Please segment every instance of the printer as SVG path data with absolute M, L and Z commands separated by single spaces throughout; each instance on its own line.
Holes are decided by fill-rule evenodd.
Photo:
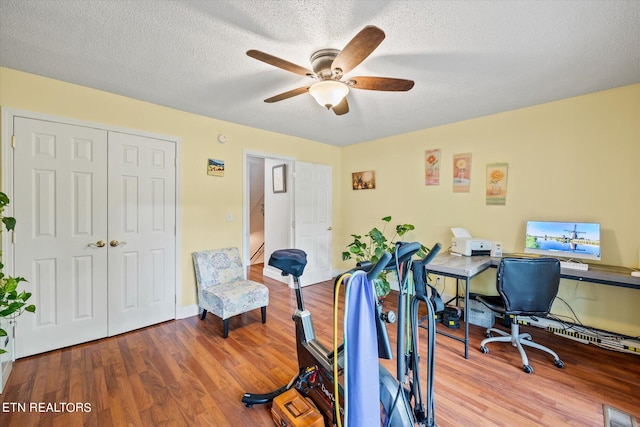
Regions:
M 485 239 L 472 237 L 468 231 L 462 228 L 451 228 L 454 235 L 452 239 L 451 252 L 465 256 L 484 255 L 490 255 L 492 247 L 492 241 Z

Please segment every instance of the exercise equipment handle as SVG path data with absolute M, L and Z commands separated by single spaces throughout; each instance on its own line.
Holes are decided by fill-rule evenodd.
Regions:
M 378 277 L 378 276 L 383 270 L 392 258 L 392 254 L 385 252 L 378 261 L 367 273 L 367 280 L 371 281 Z
M 426 265 L 431 262 L 440 251 L 441 249 L 441 244 L 439 243 L 435 243 L 433 247 L 429 250 L 428 254 L 421 260 L 422 265 Z
M 395 252 L 390 260 L 384 268 L 386 270 L 394 270 L 396 267 L 396 258 L 397 260 L 397 264 L 401 264 L 408 260 L 422 248 L 422 245 L 418 242 L 414 242 L 410 243 L 396 242 L 396 248 Z

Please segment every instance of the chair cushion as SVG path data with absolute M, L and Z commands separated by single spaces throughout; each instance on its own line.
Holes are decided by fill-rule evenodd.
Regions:
M 233 247 L 223 249 L 195 252 L 193 256 L 197 283 L 199 287 L 205 288 L 244 279 L 244 274 L 241 260 L 238 249 Z
M 480 302 L 486 306 L 491 310 L 498 313 L 505 314 L 506 310 L 505 309 L 504 302 L 501 296 L 477 295 L 476 300 Z
M 261 307 L 267 306 L 269 302 L 269 293 L 267 287 L 259 283 L 248 280 L 238 280 L 233 282 L 201 289 L 199 293 L 200 300 L 199 305 L 203 308 L 221 318 L 224 319 Z
M 245 280 L 242 263 L 238 249 L 234 247 L 192 253 L 193 257 L 198 291 L 198 304 L 201 308 L 210 312 L 224 320 L 232 316 L 261 307 L 267 307 L 269 300 L 269 289 L 262 284 L 249 280 Z

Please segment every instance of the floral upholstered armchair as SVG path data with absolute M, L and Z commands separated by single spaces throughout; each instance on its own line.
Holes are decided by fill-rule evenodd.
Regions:
M 202 312 L 200 320 L 204 320 L 208 311 L 219 317 L 223 320 L 224 338 L 228 338 L 229 321 L 232 317 L 261 307 L 262 323 L 266 323 L 266 310 L 269 300 L 269 289 L 262 284 L 249 280 L 245 280 L 242 262 L 237 248 L 232 247 L 222 249 L 197 252 L 193 253 L 193 257 L 198 291 L 198 304 Z

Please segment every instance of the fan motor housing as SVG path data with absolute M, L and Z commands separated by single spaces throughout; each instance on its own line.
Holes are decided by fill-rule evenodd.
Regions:
M 338 49 L 322 49 L 313 53 L 310 58 L 312 67 L 313 70 L 320 79 L 332 79 L 339 78 L 339 74 L 341 74 L 341 70 L 331 70 L 332 63 L 340 52 Z

